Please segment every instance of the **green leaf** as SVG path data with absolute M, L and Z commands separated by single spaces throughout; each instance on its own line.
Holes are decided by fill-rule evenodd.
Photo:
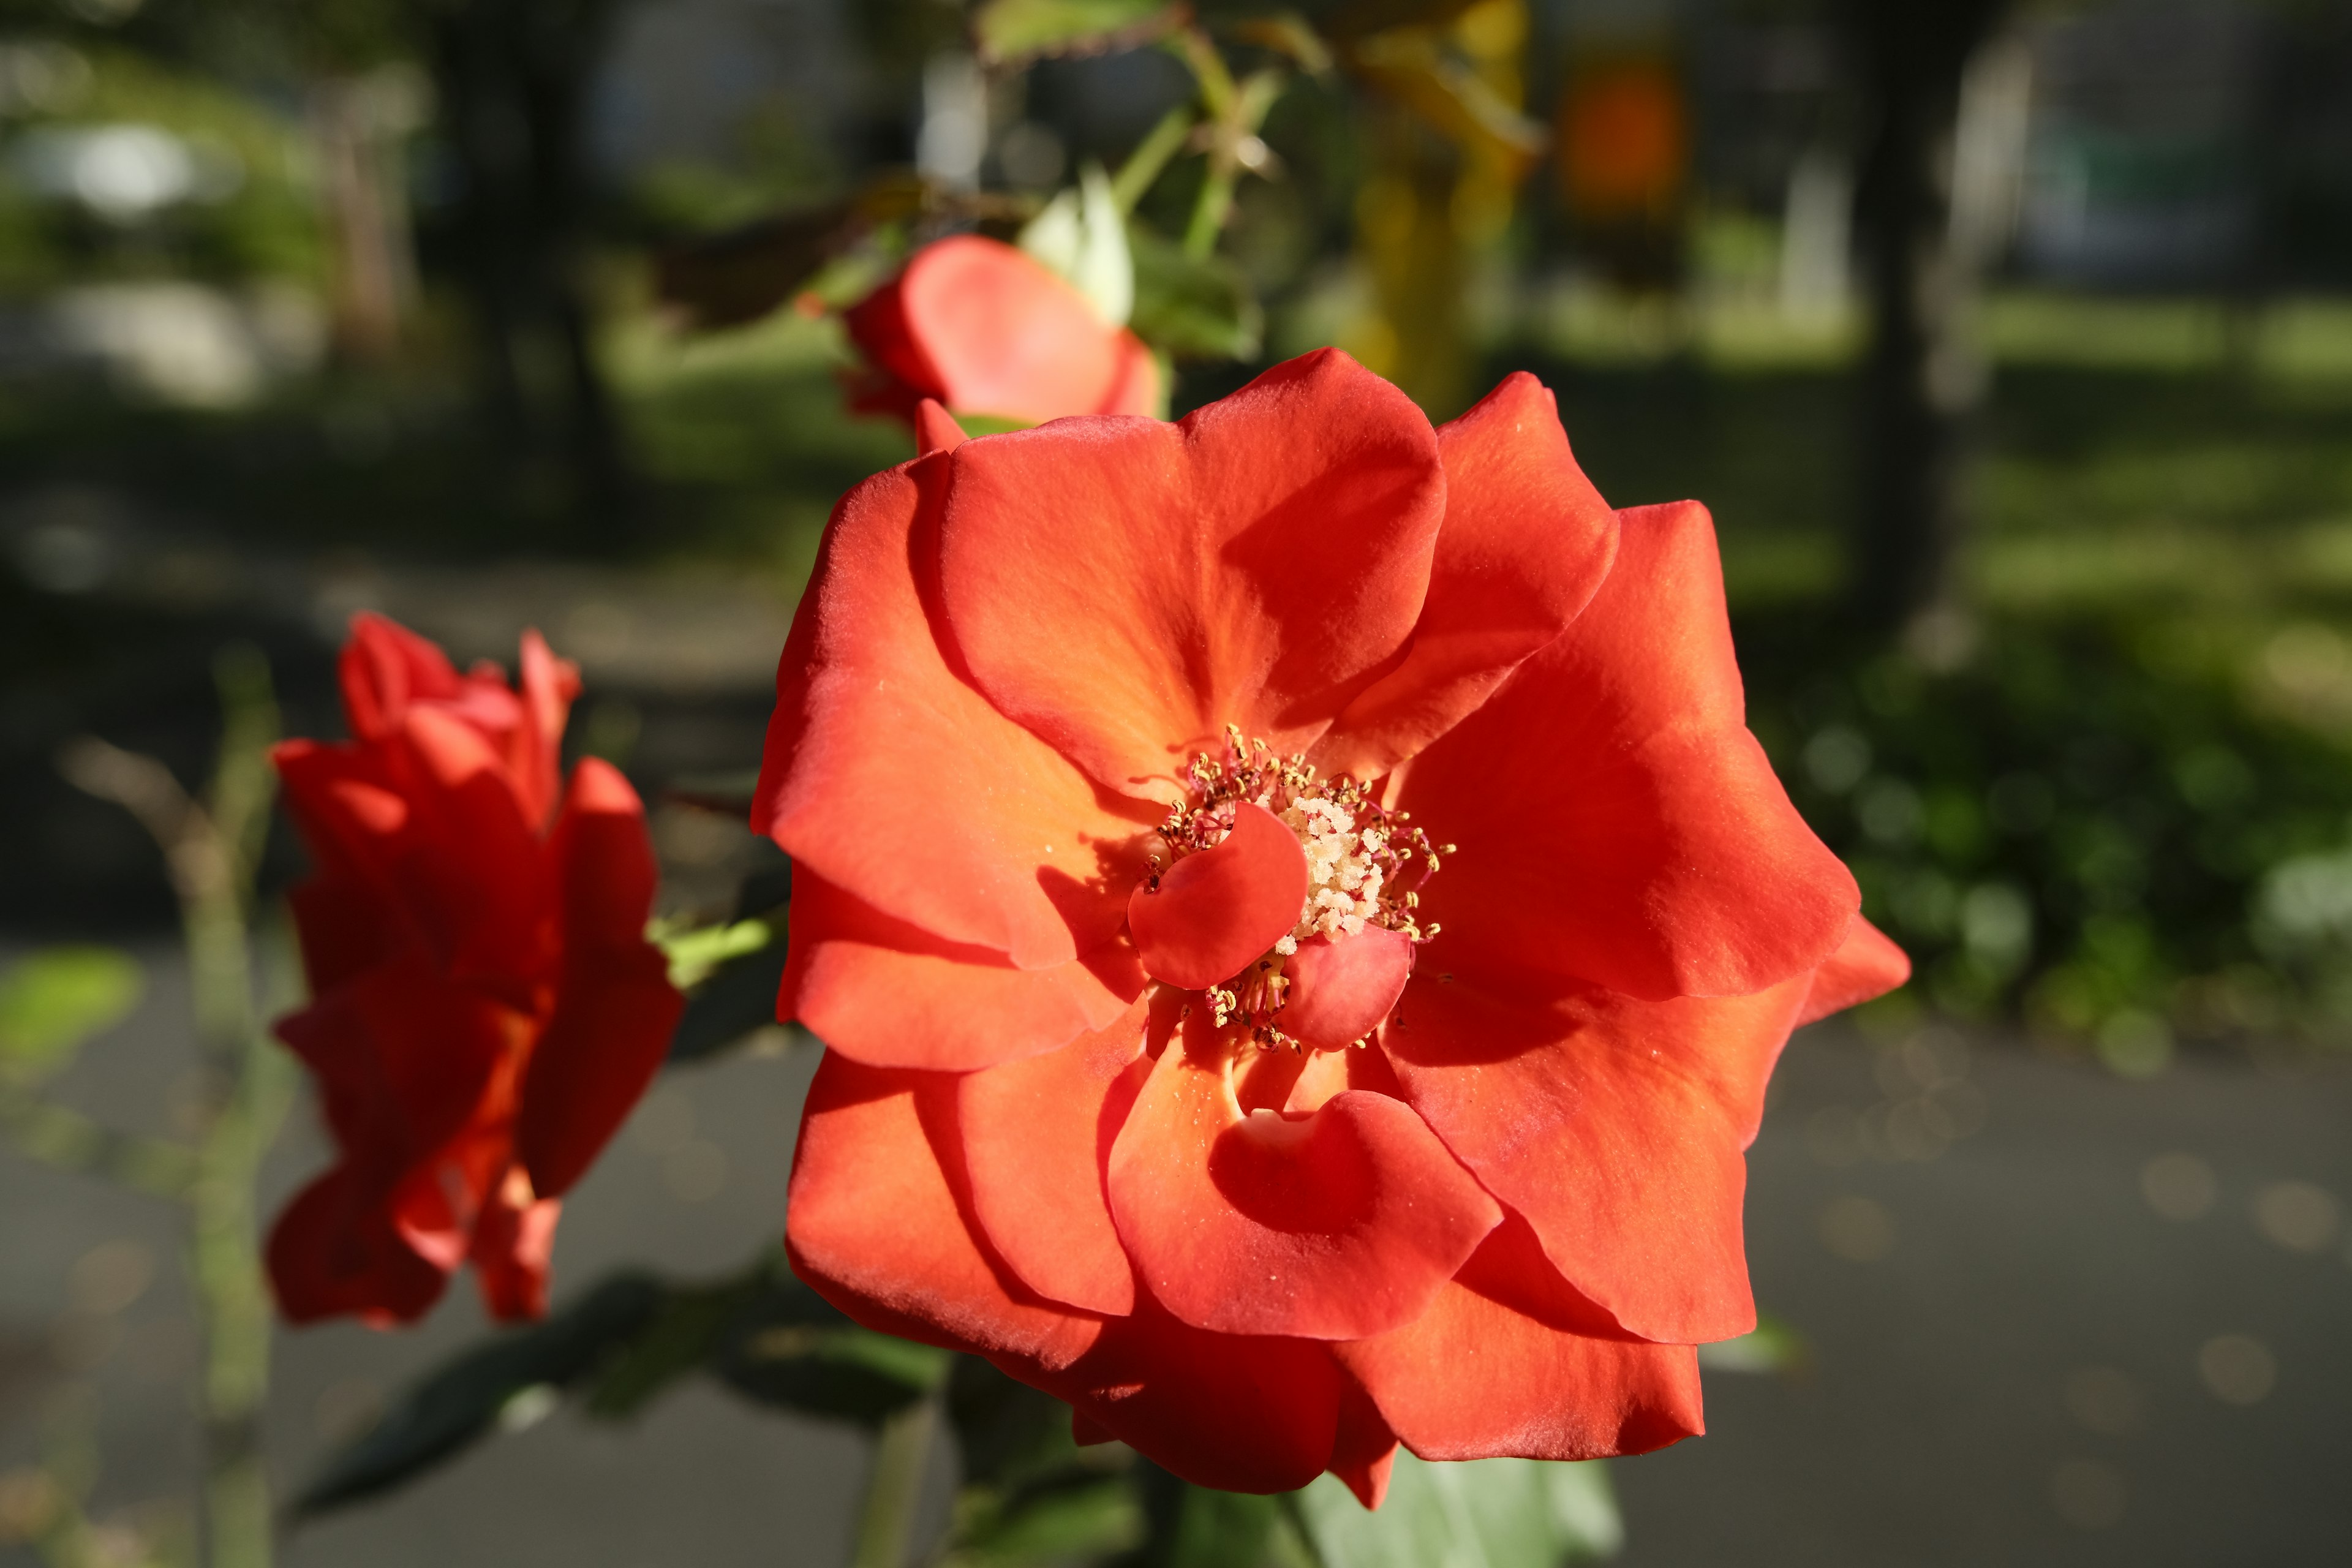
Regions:
M 1025 1568 L 1040 1563 L 1094 1562 L 1138 1544 L 1143 1533 L 1142 1517 L 1131 1488 L 1122 1477 L 1072 1471 L 1007 1495 L 987 1487 L 967 1487 L 959 1497 L 951 1537 L 952 1546 L 942 1560 L 945 1568 Z
M 1082 171 L 1079 186 L 1060 192 L 1018 235 L 1020 247 L 1069 281 L 1109 324 L 1124 327 L 1130 318 L 1134 303 L 1135 279 L 1123 210 L 1110 181 L 1098 163 L 1088 163 Z
M 959 1357 L 950 1374 L 946 1393 L 946 1414 L 957 1438 L 963 1477 L 970 1483 L 1011 1487 L 1074 1463 L 1082 1453 L 1071 1436 L 1071 1407 L 1050 1395 L 1015 1380 L 982 1358 Z
M 1264 316 L 1255 299 L 1237 270 L 1222 258 L 1188 258 L 1181 246 L 1162 238 L 1139 225 L 1130 225 L 1129 240 L 1135 272 L 1135 303 L 1129 324 L 1139 336 L 1158 351 L 1178 358 L 1250 359 L 1260 351 Z
M 709 977 L 722 964 L 781 943 L 782 931 L 766 920 L 757 918 L 676 931 L 656 931 L 652 937 L 667 960 L 670 984 L 682 991 L 692 989 Z
M 714 1056 L 753 1032 L 776 1021 L 776 1002 L 786 956 L 785 944 L 780 941 L 722 965 L 689 998 L 672 1037 L 667 1061 L 673 1065 Z
M 952 1357 L 950 1352 L 859 1328 L 779 1266 L 731 1317 L 709 1352 L 709 1369 L 729 1388 L 748 1400 L 874 1427 L 937 1387 L 946 1378 Z
M 137 1005 L 144 988 L 143 972 L 136 960 L 116 949 L 96 946 L 59 946 L 37 950 L 13 964 L 0 980 L 0 1074 L 37 1081 L 63 1069 L 87 1040 L 120 1021 Z
M 1802 1337 L 1787 1322 L 1760 1313 L 1756 1329 L 1735 1339 L 1697 1346 L 1697 1358 L 1702 1368 L 1712 1372 L 1743 1373 L 1788 1373 L 1801 1371 L 1808 1358 L 1808 1349 Z
M 585 1402 L 586 1413 L 598 1418 L 615 1419 L 632 1416 L 682 1376 L 699 1368 L 714 1355 L 726 1334 L 762 1284 L 755 1274 L 705 1289 L 671 1289 L 640 1328 L 597 1365 Z
M 776 1000 L 786 954 L 785 909 L 791 894 L 791 866 L 782 860 L 748 876 L 739 892 L 735 922 L 714 931 L 742 933 L 722 942 L 711 942 L 705 932 L 688 933 L 689 938 L 703 938 L 708 948 L 734 949 L 717 957 L 692 991 L 674 1034 L 667 1059 L 673 1064 L 700 1059 L 717 1053 L 775 1020 Z M 748 939 L 754 926 L 766 931 L 768 939 L 753 946 Z
M 444 1462 L 494 1428 L 505 1414 L 543 1414 L 550 1393 L 575 1384 L 641 1331 L 664 1304 L 665 1291 L 650 1276 L 626 1274 L 610 1278 L 543 1323 L 509 1333 L 465 1353 L 412 1386 L 371 1430 L 333 1457 L 298 1495 L 293 1507 L 298 1517 L 317 1515 L 389 1489 Z
M 1135 1560 L 1140 1568 L 1318 1568 L 1315 1556 L 1301 1534 L 1285 1498 L 1232 1493 L 1192 1486 L 1150 1463 L 1138 1464 L 1135 1473 L 1148 1523 L 1148 1540 Z
M 1183 9 L 1171 0 L 990 0 L 979 9 L 972 26 L 982 56 L 994 62 L 1006 62 L 1043 56 L 1092 53 L 1140 44 L 1177 25 Z
M 1622 1545 L 1622 1531 L 1604 1468 L 1596 1463 L 1572 1464 L 1507 1458 L 1456 1463 L 1425 1463 L 1402 1449 L 1397 1453 L 1387 1498 L 1379 1511 L 1366 1511 L 1342 1482 L 1328 1475 L 1293 1496 L 1297 1515 L 1326 1568 L 1554 1568 L 1565 1562 L 1592 1560 L 1612 1554 Z

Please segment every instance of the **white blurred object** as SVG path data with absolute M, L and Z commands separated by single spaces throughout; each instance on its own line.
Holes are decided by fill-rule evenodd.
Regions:
M 1070 281 L 1110 325 L 1122 327 L 1129 321 L 1134 300 L 1134 273 L 1124 221 L 1108 179 L 1100 165 L 1090 163 L 1082 170 L 1079 186 L 1061 192 L 1021 231 L 1019 247 Z
M 26 379 L 49 374 L 95 371 L 126 395 L 189 406 L 220 407 L 249 403 L 275 378 L 307 371 L 320 363 L 324 348 L 323 321 L 317 302 L 299 290 L 281 288 L 242 296 L 182 280 L 89 285 L 70 289 L 41 302 L 27 315 L 0 324 L 0 370 Z
M 2024 185 L 2032 98 L 2033 58 L 2029 41 L 2011 33 L 1991 38 L 1970 58 L 1962 79 L 1954 138 L 1949 240 L 1965 265 L 1980 268 L 1999 259 L 2015 237 Z
M 985 80 L 975 58 L 964 53 L 935 55 L 925 66 L 922 89 L 922 116 L 917 140 L 917 162 L 919 172 L 951 189 L 976 190 L 987 142 L 988 110 Z
M 182 202 L 222 200 L 241 186 L 244 173 L 233 156 L 221 150 L 197 147 L 159 127 L 136 122 L 91 126 L 43 128 L 26 134 L 14 148 L 14 160 L 26 183 L 46 195 L 76 201 L 108 221 L 129 224 Z
M 1845 305 L 1850 289 L 1853 176 L 1845 159 L 1834 153 L 1818 148 L 1802 155 L 1792 169 L 1787 189 L 1780 272 L 1780 300 L 1782 312 L 1790 317 L 1815 321 L 1834 315 Z

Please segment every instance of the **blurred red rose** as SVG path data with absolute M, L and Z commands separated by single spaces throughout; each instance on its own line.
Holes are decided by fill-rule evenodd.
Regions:
M 491 665 L 460 677 L 436 646 L 379 616 L 357 620 L 340 668 L 351 743 L 286 742 L 272 757 L 317 868 L 291 895 L 312 1001 L 277 1029 L 315 1075 L 339 1162 L 293 1199 L 269 1237 L 268 1264 L 282 1311 L 297 1322 L 351 1312 L 378 1322 L 418 1318 L 470 1257 L 492 1315 L 507 1320 L 544 1314 L 548 1260 L 560 1197 L 584 1172 L 658 1068 L 682 1004 L 645 931 L 657 875 L 637 795 L 618 772 L 593 757 L 579 763 L 559 803 L 559 744 L 578 674 L 527 632 L 518 690 Z
M 1022 250 L 998 241 L 967 234 L 940 240 L 920 249 L 898 276 L 846 312 L 845 323 L 870 366 L 850 383 L 854 408 L 912 419 L 920 400 L 930 397 L 954 412 L 1034 423 L 1081 414 L 1152 414 L 1159 408 L 1160 374 L 1150 352 L 1132 332 L 1108 324 L 1071 284 Z
M 827 1041 L 795 1155 L 787 1242 L 802 1275 L 861 1322 L 975 1352 L 1072 1404 L 1081 1436 L 1117 1436 L 1194 1482 L 1243 1491 L 1293 1489 L 1328 1468 L 1374 1502 L 1399 1441 L 1427 1458 L 1581 1458 L 1649 1450 L 1702 1429 L 1695 1346 L 1753 1326 L 1740 1230 L 1744 1163 L 1774 1058 L 1796 1024 L 1900 984 L 1904 956 L 1858 916 L 1854 881 L 1798 817 L 1746 725 L 1708 516 L 1694 502 L 1612 512 L 1577 468 L 1546 390 L 1521 374 L 1440 431 L 1392 386 L 1329 351 L 1285 364 L 1179 424 L 1102 417 L 967 442 L 933 416 L 923 457 L 866 482 L 840 504 L 782 660 L 756 818 L 797 860 L 783 1010 Z

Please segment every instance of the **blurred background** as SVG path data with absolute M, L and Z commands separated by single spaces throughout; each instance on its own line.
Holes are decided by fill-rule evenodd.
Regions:
M 2340 1474 L 2352 1450 L 2352 6 L 2342 0 L 1370 0 L 1280 14 L 1201 4 L 1206 36 L 1274 84 L 1255 121 L 1206 126 L 1134 209 L 1139 331 L 1175 357 L 1177 414 L 1294 353 L 1337 342 L 1448 418 L 1515 368 L 1552 386 L 1581 463 L 1615 505 L 1699 497 L 1715 512 L 1754 724 L 1810 821 L 1857 868 L 1870 913 L 1919 961 L 1912 988 L 1791 1045 L 1751 1167 L 1752 1267 L 1778 1349 L 1716 1359 L 1707 1439 L 1612 1468 L 1631 1564 L 2322 1562 L 2352 1558 Z M 75 1113 L 163 1138 L 206 1092 L 164 861 L 129 815 L 66 781 L 59 749 L 92 734 L 201 778 L 222 721 L 212 661 L 232 644 L 265 654 L 292 733 L 337 734 L 331 658 L 353 612 L 379 608 L 469 658 L 507 659 L 528 625 L 584 667 L 572 746 L 620 762 L 654 803 L 668 913 L 712 919 L 760 858 L 747 832 L 682 797 L 754 763 L 782 638 L 833 500 L 912 448 L 903 428 L 844 412 L 837 304 L 925 234 L 962 222 L 1004 233 L 1091 161 L 1114 168 L 1202 89 L 1159 6 L 1109 0 L 1086 49 L 1032 59 L 941 0 L 0 0 L 0 1044 L 26 1054 L 46 1015 L 26 965 L 62 944 L 123 953 L 110 1019 L 50 1087 Z M 198 1437 L 187 1414 L 196 1342 L 174 1211 L 47 1161 L 0 1153 L 0 1564 L 60 1561 L 43 1524 L 74 1499 L 77 1563 L 182 1561 Z M 406 1490 L 287 1534 L 295 1564 L 827 1563 L 842 1559 L 862 1458 L 849 1436 L 693 1384 L 628 1425 L 560 1411 Z M 567 1210 L 557 1293 L 626 1261 L 716 1274 L 779 1230 L 795 1105 L 815 1053 L 772 1030 L 749 1051 L 668 1073 Z M 262 1440 L 284 1488 L 482 1325 L 463 1288 L 416 1332 L 281 1331 Z M 300 1104 L 264 1168 L 269 1205 L 323 1157 Z M 911 170 L 929 215 L 895 229 L 866 219 Z M 1233 208 L 1205 252 L 1179 246 L 1221 177 Z M 299 872 L 281 832 L 264 883 Z

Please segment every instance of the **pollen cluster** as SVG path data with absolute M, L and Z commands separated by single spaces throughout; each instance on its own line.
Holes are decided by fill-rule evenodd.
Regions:
M 1175 802 L 1159 829 L 1165 848 L 1151 860 L 1154 879 L 1182 857 L 1213 847 L 1231 830 L 1239 804 L 1255 804 L 1270 812 L 1297 837 L 1306 853 L 1310 884 L 1297 922 L 1232 989 L 1209 993 L 1220 1025 L 1235 1014 L 1249 1017 L 1261 1045 L 1286 1043 L 1274 1024 L 1286 986 L 1281 963 L 1310 937 L 1355 935 L 1368 925 L 1382 926 L 1420 943 L 1437 936 L 1440 926 L 1418 921 L 1419 890 L 1454 845 L 1433 846 L 1406 812 L 1387 810 L 1365 784 L 1343 774 L 1324 777 L 1298 753 L 1286 758 L 1230 726 L 1221 750 L 1194 756 L 1188 768 L 1189 797 Z

